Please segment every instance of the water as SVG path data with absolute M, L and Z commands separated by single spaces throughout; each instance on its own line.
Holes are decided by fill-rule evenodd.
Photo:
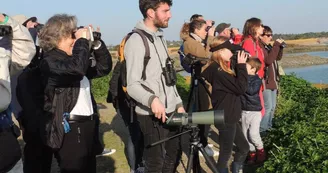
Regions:
M 302 78 L 312 83 L 324 83 L 328 84 L 328 64 L 323 64 L 325 65 L 318 65 L 305 67 L 297 68 L 288 68 L 284 69 L 286 74 L 288 74 L 295 73 L 296 75 L 297 76 Z M 285 56 L 298 55 L 309 54 L 307 55 L 314 56 L 319 56 L 323 58 L 328 58 L 328 51 L 320 51 L 318 52 L 306 52 L 300 53 L 286 54 Z M 190 74 L 184 71 L 178 73 L 184 76 L 190 76 Z
M 297 74 L 295 75 L 302 78 L 312 83 L 328 83 L 328 64 L 323 64 L 325 65 L 318 65 L 305 67 L 297 68 L 288 68 L 284 69 L 286 74 L 296 73 L 294 74 Z M 297 55 L 308 54 L 312 56 L 319 56 L 323 58 L 328 58 L 328 51 L 322 51 L 318 52 L 309 52 L 301 53 L 289 54 L 285 56 L 293 55 Z
M 311 56 L 319 56 L 324 58 L 328 58 L 328 51 L 320 51 L 316 52 L 309 52 L 297 53 L 285 54 L 284 56 L 299 55 L 307 54 Z

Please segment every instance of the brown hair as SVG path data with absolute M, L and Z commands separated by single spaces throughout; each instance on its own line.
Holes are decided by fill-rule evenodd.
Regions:
M 197 29 L 201 29 L 205 24 L 206 26 L 206 21 L 204 20 L 200 20 L 196 19 L 198 20 L 193 20 L 192 22 L 188 23 L 184 23 L 180 32 L 181 34 L 185 35 L 189 35 L 191 33 L 195 33 L 196 28 Z
M 224 49 L 220 49 L 222 50 L 214 51 L 212 54 L 211 59 L 212 63 L 214 61 L 220 65 L 221 69 L 231 75 L 235 76 L 235 74 L 231 69 L 229 66 L 229 63 L 224 61 L 222 58 L 222 54 L 221 54 Z M 211 48 L 213 48 L 223 43 L 229 39 L 223 36 L 217 36 L 210 45 Z
M 256 57 L 251 57 L 247 59 L 246 63 L 250 65 L 251 67 L 256 69 L 256 72 L 255 73 L 259 71 L 261 69 L 262 65 L 261 61 Z
M 254 40 L 258 40 L 258 38 L 256 38 L 256 28 L 261 26 L 262 21 L 260 19 L 256 18 L 251 18 L 249 19 L 245 22 L 245 24 L 243 30 L 243 39 L 244 39 L 249 36 L 251 36 Z
M 48 51 L 58 47 L 57 46 L 57 45 L 61 39 L 66 38 L 71 36 L 73 31 L 76 30 L 77 26 L 77 20 L 75 16 L 73 16 L 65 14 L 57 14 L 49 18 L 44 27 L 41 31 L 39 37 L 40 46 L 44 51 Z
M 172 0 L 139 0 L 139 9 L 142 14 L 144 18 L 147 18 L 147 10 L 149 9 L 153 9 L 155 12 L 157 8 L 162 4 L 169 4 L 167 5 L 172 6 Z
M 263 31 L 263 35 L 267 34 L 268 33 L 273 33 L 272 29 L 268 26 L 264 25 L 266 26 L 263 26 L 264 30 Z

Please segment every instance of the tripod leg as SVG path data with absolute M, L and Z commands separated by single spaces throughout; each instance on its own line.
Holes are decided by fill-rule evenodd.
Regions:
M 195 149 L 194 155 L 193 168 L 193 173 L 201 173 L 201 168 L 200 164 L 198 150 L 196 146 Z
M 213 172 L 214 173 L 219 173 L 219 172 L 216 167 L 212 160 L 211 159 L 205 151 L 205 149 L 201 146 L 197 148 L 200 150 L 204 157 L 207 163 L 207 164 L 209 167 Z
M 195 150 L 195 146 L 192 145 L 190 149 L 189 157 L 188 158 L 187 169 L 186 173 L 191 173 L 191 169 L 193 164 L 194 154 Z
M 194 94 L 193 96 L 194 87 L 193 83 L 191 83 L 191 85 L 189 93 L 187 105 L 186 110 L 188 112 L 192 112 L 193 106 L 192 108 L 193 104 L 193 98 Z M 192 77 L 192 82 L 193 82 L 194 79 Z

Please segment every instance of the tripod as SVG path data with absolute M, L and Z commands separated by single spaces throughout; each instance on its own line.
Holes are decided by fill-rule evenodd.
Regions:
M 199 157 L 198 151 L 200 151 L 203 155 L 211 170 L 216 173 L 218 171 L 215 166 L 215 165 L 205 151 L 204 147 L 201 142 L 200 144 L 199 132 L 199 128 L 196 124 L 191 126 L 192 131 L 191 132 L 190 147 L 190 151 L 188 159 L 187 170 L 188 173 L 191 171 L 191 165 L 193 165 L 193 172 L 201 172 Z M 201 61 L 200 60 L 192 63 L 191 70 L 192 68 L 191 74 L 191 78 L 190 91 L 187 104 L 187 108 L 186 110 L 190 113 L 194 111 L 199 111 L 199 83 L 203 86 L 205 90 L 207 95 L 210 96 L 210 91 L 207 89 L 205 81 L 201 76 L 201 70 L 203 65 Z
M 191 173 L 191 170 L 193 170 L 193 173 L 201 173 L 201 169 L 198 152 L 199 151 L 202 153 L 210 169 L 215 173 L 219 173 L 211 159 L 206 152 L 204 148 L 200 142 L 199 135 L 199 128 L 195 125 L 190 125 L 184 128 L 188 129 L 187 130 L 171 137 L 161 140 L 152 144 L 150 144 L 150 147 L 163 143 L 174 138 L 179 137 L 187 133 L 190 133 L 190 150 L 188 158 L 187 169 L 186 173 Z
M 210 169 L 215 173 L 219 173 L 214 164 L 209 156 L 205 151 L 204 147 L 200 141 L 199 135 L 199 131 L 200 131 L 198 126 L 194 124 L 185 127 L 187 130 L 180 133 L 171 137 L 164 139 L 152 144 L 150 144 L 150 147 L 160 144 L 174 138 L 179 137 L 187 133 L 191 134 L 190 135 L 190 150 L 188 158 L 187 169 L 187 173 L 190 173 L 192 169 L 194 173 L 200 173 L 201 169 L 199 157 L 199 151 L 202 153 Z M 202 65 L 200 61 L 195 61 L 194 63 L 193 61 L 191 68 L 192 68 L 191 87 L 186 110 L 190 113 L 193 111 L 197 111 L 199 110 L 198 101 L 198 84 L 201 83 L 204 87 L 205 88 L 208 95 L 210 95 L 210 93 L 206 87 L 204 86 L 206 85 L 204 80 L 200 77 L 201 69 Z

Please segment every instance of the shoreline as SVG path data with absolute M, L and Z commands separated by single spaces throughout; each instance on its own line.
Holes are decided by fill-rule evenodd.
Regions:
M 311 66 L 318 65 L 328 64 L 328 58 L 324 58 L 317 56 L 313 56 L 306 54 L 301 54 L 299 55 L 293 55 L 283 56 L 282 60 L 278 61 L 279 65 L 283 67 L 284 68 L 298 68 Z

